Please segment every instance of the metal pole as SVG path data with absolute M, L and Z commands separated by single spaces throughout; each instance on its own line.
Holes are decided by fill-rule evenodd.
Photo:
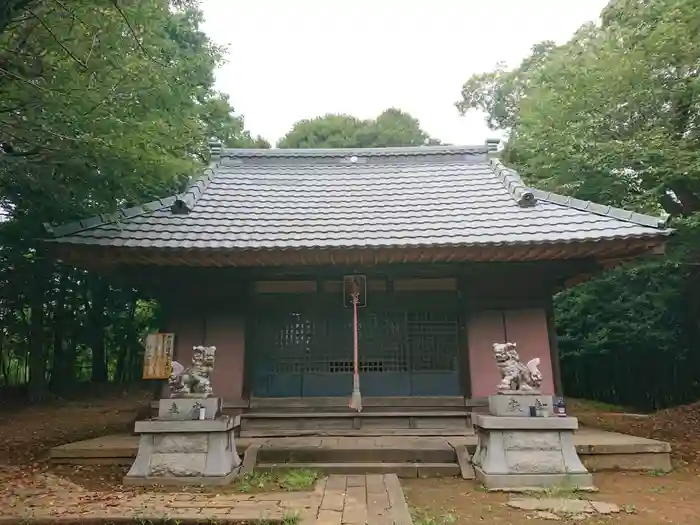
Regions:
M 352 295 L 353 305 L 353 356 L 354 360 L 353 381 L 353 390 L 350 405 L 350 407 L 358 412 L 362 412 L 362 402 L 360 390 L 359 371 L 359 349 L 358 351 L 359 341 L 358 310 L 359 294 L 357 283 L 353 283 L 353 291 Z

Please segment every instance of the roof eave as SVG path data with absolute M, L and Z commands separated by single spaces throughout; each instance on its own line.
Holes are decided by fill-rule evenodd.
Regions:
M 639 237 L 552 243 L 488 245 L 448 245 L 355 247 L 266 249 L 215 249 L 149 248 L 51 242 L 51 248 L 60 259 L 81 266 L 88 262 L 100 262 L 104 265 L 133 264 L 147 265 L 216 266 L 249 266 L 264 267 L 297 265 L 332 266 L 340 264 L 389 264 L 447 262 L 537 261 L 593 258 L 601 260 L 606 259 L 635 258 L 652 253 L 662 253 L 668 234 L 664 232 L 660 234 Z
M 197 201 L 205 191 L 211 181 L 215 178 L 217 163 L 212 163 L 204 171 L 183 193 L 131 207 L 118 209 L 116 212 L 97 215 L 87 219 L 66 223 L 55 227 L 49 223 L 43 223 L 43 229 L 52 237 L 46 240 L 57 239 L 104 226 L 109 224 L 113 224 L 166 209 L 175 214 L 185 214 L 191 212 L 196 205 Z

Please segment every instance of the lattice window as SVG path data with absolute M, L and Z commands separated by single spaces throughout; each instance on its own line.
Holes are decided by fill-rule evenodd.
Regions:
M 404 312 L 384 311 L 382 312 L 362 312 L 359 328 L 360 336 L 360 369 L 364 371 L 389 372 L 408 372 L 408 358 L 404 336 L 405 316 Z
M 260 313 L 255 322 L 252 352 L 257 362 L 256 369 L 279 374 L 330 373 L 347 374 L 353 371 L 352 346 L 352 313 L 338 304 L 338 308 L 305 308 L 286 313 L 267 310 Z M 371 307 L 359 313 L 360 372 L 393 373 L 430 371 L 449 372 L 457 371 L 458 340 L 457 314 L 452 311 L 432 310 L 372 310 Z
M 407 322 L 407 340 L 410 350 L 412 371 L 456 371 L 459 340 L 457 315 L 453 312 L 433 311 L 409 312 Z

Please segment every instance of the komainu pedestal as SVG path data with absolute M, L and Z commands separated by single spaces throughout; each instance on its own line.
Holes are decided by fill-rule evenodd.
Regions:
M 472 460 L 477 479 L 490 490 L 538 490 L 555 487 L 564 487 L 581 490 L 595 490 L 591 476 L 581 462 L 576 452 L 573 440 L 573 433 L 579 426 L 575 417 L 551 417 L 552 398 L 533 392 L 503 392 L 489 398 L 490 415 L 474 414 L 473 421 L 478 440 L 477 450 Z M 540 405 L 539 414 L 546 413 L 549 417 L 529 417 L 528 407 Z
M 130 470 L 123 480 L 125 485 L 224 485 L 230 483 L 238 473 L 241 462 L 236 450 L 233 418 L 218 414 L 215 407 L 220 407 L 220 400 L 216 398 L 196 399 L 161 399 L 159 412 L 163 418 L 135 422 L 135 432 L 141 435 L 137 456 Z M 190 414 L 198 414 L 200 406 L 211 413 L 212 419 L 196 420 Z
M 222 400 L 214 396 L 210 378 L 213 370 L 216 348 L 212 346 L 194 346 L 191 366 L 186 368 L 175 360 L 169 382 L 171 393 L 170 398 L 159 400 L 158 418 L 135 422 L 135 432 L 141 435 L 136 459 L 123 481 L 125 485 L 224 485 L 230 483 L 240 470 L 241 462 L 236 449 L 233 418 L 222 414 Z

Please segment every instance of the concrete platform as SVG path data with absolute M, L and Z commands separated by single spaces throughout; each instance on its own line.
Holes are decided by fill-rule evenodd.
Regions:
M 390 462 L 398 460 L 397 454 L 419 451 L 421 456 L 433 455 L 450 451 L 454 453 L 455 447 L 464 446 L 471 454 L 475 451 L 477 439 L 475 435 L 445 435 L 441 436 L 395 436 L 315 437 L 236 438 L 238 452 L 241 456 L 250 445 L 258 445 L 269 453 L 287 454 L 304 462 L 310 456 L 326 461 L 366 463 L 370 457 L 373 462 L 381 451 L 395 451 L 385 461 Z M 623 470 L 669 471 L 671 467 L 670 454 L 671 447 L 668 443 L 590 428 L 582 428 L 575 432 L 574 439 L 576 450 L 588 471 Z M 116 464 L 131 465 L 138 449 L 138 437 L 129 435 L 110 435 L 98 438 L 61 445 L 52 449 L 50 455 L 51 462 L 66 464 Z

